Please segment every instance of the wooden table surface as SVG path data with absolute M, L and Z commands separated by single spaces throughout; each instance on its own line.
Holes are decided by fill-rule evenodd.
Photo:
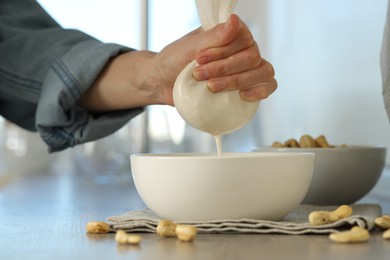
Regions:
M 192 243 L 185 243 L 172 239 L 164 239 L 154 234 L 142 234 L 143 240 L 139 246 L 118 246 L 114 240 L 114 234 L 86 234 L 85 229 L 86 222 L 101 220 L 105 221 L 108 216 L 120 214 L 130 210 L 141 209 L 145 206 L 140 199 L 129 176 L 126 182 L 119 184 L 98 184 L 70 167 L 59 164 L 43 172 L 17 175 L 6 182 L 0 182 L 0 259 L 138 259 L 275 259 L 390 259 L 390 241 L 382 239 L 380 231 L 373 231 L 371 239 L 367 243 L 351 244 L 338 244 L 330 241 L 326 235 L 300 235 L 296 236 L 275 234 L 257 235 L 242 234 L 238 235 L 202 234 Z M 384 213 L 390 214 L 390 171 L 386 170 L 374 190 L 360 202 L 380 203 Z

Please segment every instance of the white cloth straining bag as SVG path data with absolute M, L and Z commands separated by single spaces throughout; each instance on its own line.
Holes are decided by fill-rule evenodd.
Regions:
M 210 91 L 207 86 L 207 81 L 198 81 L 193 78 L 192 71 L 197 65 L 195 60 L 186 66 L 186 68 L 181 72 L 176 80 L 173 90 L 173 98 L 175 107 L 182 118 L 194 127 L 204 132 L 206 132 L 214 136 L 220 136 L 234 131 L 239 129 L 252 119 L 258 108 L 259 102 L 248 102 L 244 101 L 240 98 L 239 91 L 227 91 L 215 94 Z M 217 25 L 226 22 L 232 13 L 237 0 L 196 0 L 196 4 L 199 16 L 204 30 L 208 30 Z

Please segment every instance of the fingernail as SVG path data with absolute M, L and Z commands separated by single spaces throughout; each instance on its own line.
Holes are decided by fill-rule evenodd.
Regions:
M 208 82 L 208 87 L 211 91 L 215 93 L 216 92 L 218 92 L 226 88 L 225 84 L 223 80 L 213 80 Z
M 252 101 L 257 101 L 255 96 L 254 95 L 254 91 L 253 93 L 252 89 L 247 89 L 245 90 L 241 90 L 240 93 L 241 100 L 242 98 L 243 100 L 251 102 Z
M 206 70 L 200 69 L 194 69 L 193 72 L 193 76 L 195 79 L 201 81 L 199 80 L 204 80 L 208 79 L 208 74 Z

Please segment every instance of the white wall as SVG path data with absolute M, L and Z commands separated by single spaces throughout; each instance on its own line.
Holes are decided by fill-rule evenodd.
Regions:
M 37 0 L 54 19 L 66 28 L 73 28 L 81 30 L 91 35 L 104 42 L 112 42 L 132 47 L 137 49 L 141 48 L 141 19 L 140 12 L 142 0 L 116 0 L 106 1 L 84 0 Z
M 274 141 L 295 138 L 307 133 L 313 135 L 325 134 L 332 144 L 363 144 L 384 145 L 390 148 L 390 127 L 384 108 L 381 92 L 381 79 L 379 63 L 379 56 L 387 4 L 387 0 L 368 1 L 364 0 L 263 0 L 254 2 L 246 0 L 240 0 L 238 12 L 253 27 L 255 37 L 262 47 L 262 55 L 274 65 L 279 86 L 278 90 L 267 100 L 262 102 L 258 116 L 260 120 L 259 145 L 269 145 Z

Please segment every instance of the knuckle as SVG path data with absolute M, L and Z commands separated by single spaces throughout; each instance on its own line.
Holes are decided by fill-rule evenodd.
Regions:
M 231 77 L 231 86 L 235 89 L 242 89 L 243 86 L 241 86 L 241 81 L 239 77 L 237 76 L 233 76 L 235 77 Z
M 222 59 L 226 57 L 227 56 L 228 56 L 227 48 L 225 47 L 221 48 L 217 48 L 219 49 L 217 50 L 215 55 L 216 57 L 216 59 Z
M 272 78 L 275 76 L 275 72 L 274 68 L 271 63 L 270 63 L 264 59 L 262 59 L 262 66 L 261 66 L 265 72 L 267 76 L 268 75 L 271 79 Z
M 261 63 L 261 58 L 259 54 L 258 53 L 254 55 L 251 53 L 247 55 L 247 61 L 248 61 L 250 66 L 256 68 L 256 67 L 260 67 Z
M 215 71 L 216 73 L 215 77 L 216 76 L 223 76 L 227 75 L 227 71 L 226 66 L 221 65 L 217 67 Z
M 242 38 L 241 39 L 244 44 L 248 47 L 251 46 L 255 46 L 256 44 L 256 42 L 254 41 L 252 33 L 248 30 L 245 30 L 242 35 Z

